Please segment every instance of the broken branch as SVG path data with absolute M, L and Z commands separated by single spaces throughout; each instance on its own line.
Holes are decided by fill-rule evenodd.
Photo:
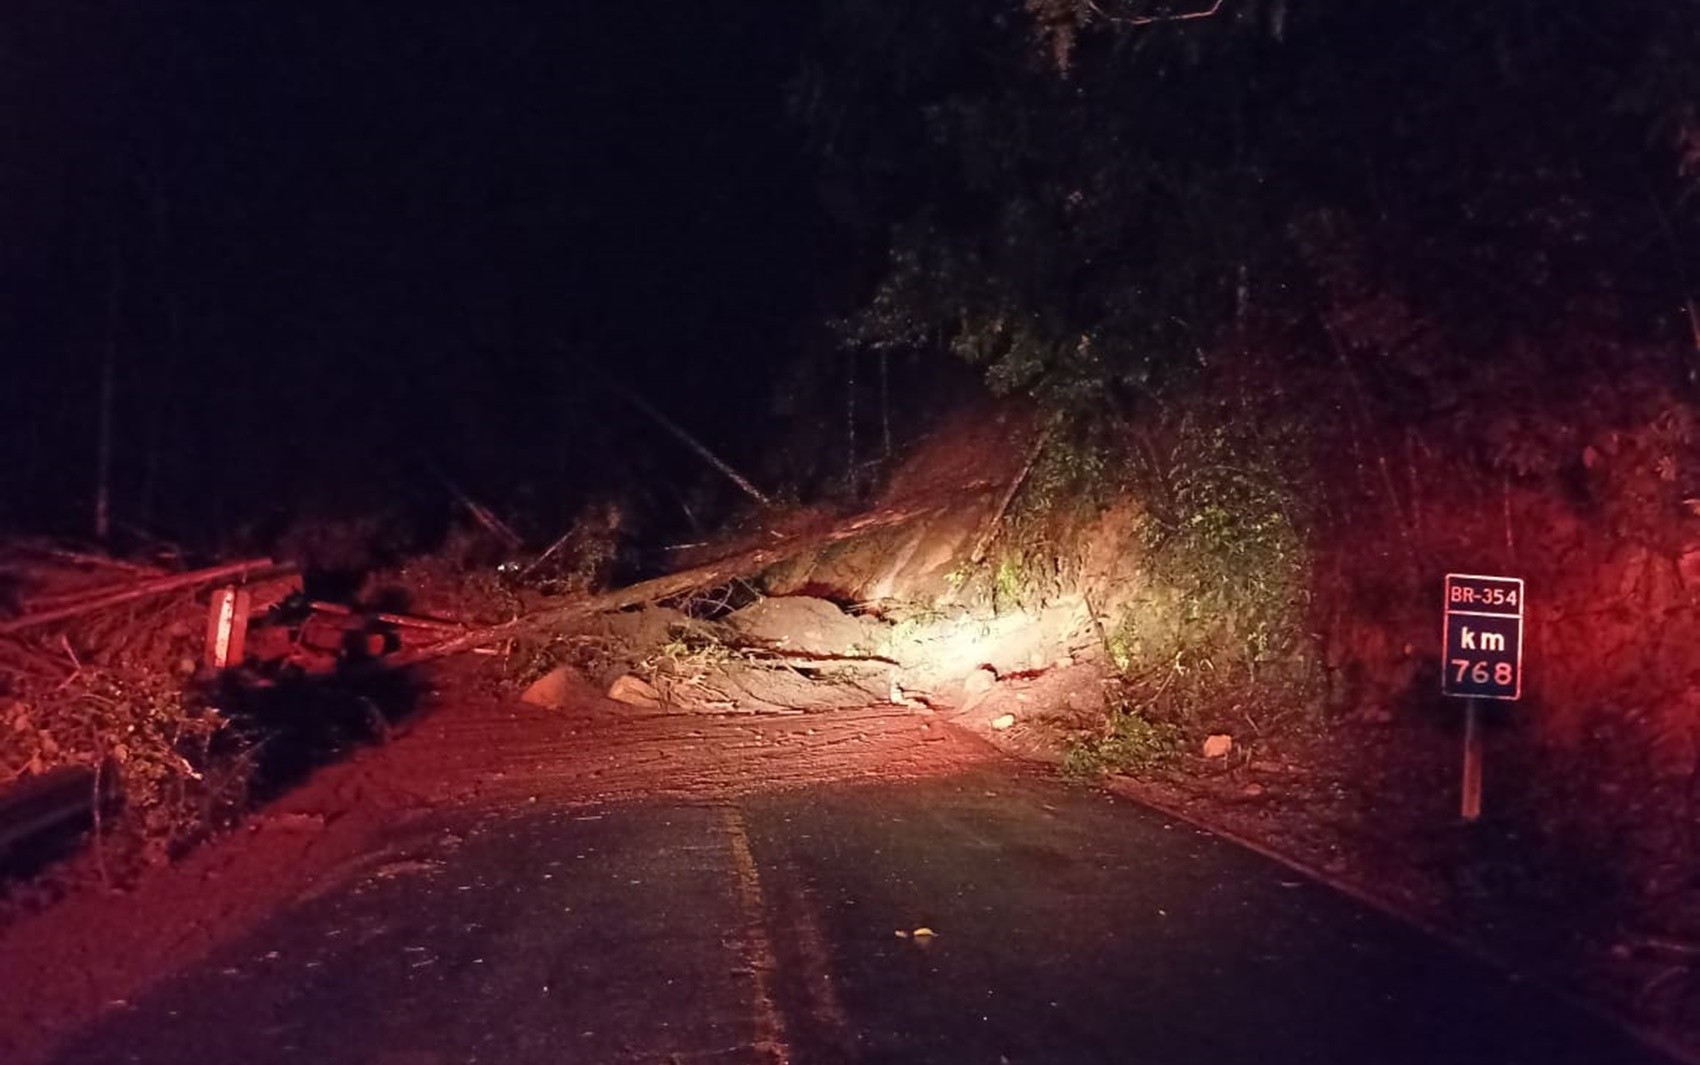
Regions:
M 1000 528 L 1005 514 L 1027 478 L 1050 438 L 1051 431 L 1048 427 L 1036 440 L 1022 468 L 1008 486 L 997 507 L 989 518 L 976 543 L 970 558 L 971 564 L 978 565 L 983 561 L 990 545 Z
M 357 616 L 397 627 L 415 628 L 447 632 L 465 632 L 467 627 L 462 623 L 433 617 L 385 612 L 362 612 L 342 604 L 320 601 L 314 601 L 309 604 L 314 613 L 343 617 Z
M 295 567 L 265 558 L 236 563 L 144 581 L 119 591 L 71 605 L 21 616 L 0 623 L 0 635 L 7 635 L 78 617 L 101 610 L 157 595 L 196 587 L 224 580 L 236 580 L 275 575 L 291 571 Z
M 1169 15 L 1121 16 L 1113 15 L 1106 11 L 1093 0 L 1087 0 L 1088 6 L 1101 17 L 1116 24 L 1128 26 L 1141 26 L 1159 23 L 1188 21 L 1212 17 L 1218 13 L 1223 4 L 1223 0 L 1216 0 L 1209 8 Z
M 21 549 L 26 553 L 57 560 L 83 567 L 113 569 L 141 576 L 162 576 L 165 571 L 156 566 L 141 564 L 98 554 L 53 546 L 26 544 Z
M 771 499 L 747 479 L 688 432 L 670 419 L 642 397 L 598 370 L 591 368 L 591 372 L 601 384 L 655 421 L 711 466 L 730 480 L 741 490 L 763 507 L 771 506 Z
M 465 652 L 510 639 L 519 634 L 547 627 L 566 625 L 599 614 L 656 602 L 753 575 L 811 545 L 833 543 L 876 529 L 904 524 L 933 511 L 895 511 L 856 519 L 820 535 L 797 534 L 769 547 L 741 552 L 709 564 L 582 599 L 465 634 L 434 645 L 401 652 L 384 660 L 387 665 L 406 666 Z
M 464 507 L 477 523 L 499 539 L 511 550 L 517 549 L 522 543 L 521 537 L 492 511 L 467 495 L 454 483 L 445 478 L 444 482 L 449 490 Z

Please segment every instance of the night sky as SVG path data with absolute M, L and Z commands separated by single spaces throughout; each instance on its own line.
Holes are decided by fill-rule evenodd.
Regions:
M 11 3 L 0 27 L 0 329 L 4 371 L 0 521 L 16 526 L 86 528 L 94 478 L 99 369 L 108 349 L 117 362 L 116 517 L 180 539 L 212 541 L 259 517 L 310 508 L 374 509 L 457 482 L 494 500 L 558 503 L 635 477 L 684 486 L 709 473 L 587 380 L 581 359 L 612 371 L 736 460 L 753 460 L 773 415 L 774 378 L 817 334 L 835 266 L 786 98 L 809 5 L 80 3 Z

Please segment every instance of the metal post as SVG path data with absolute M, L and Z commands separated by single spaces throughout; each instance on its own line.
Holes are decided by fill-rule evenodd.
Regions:
M 1466 702 L 1466 718 L 1462 788 L 1461 793 L 1461 817 L 1466 822 L 1474 822 L 1480 818 L 1482 794 L 1482 743 L 1480 725 L 1480 700 L 1470 697 Z
M 214 593 L 211 601 L 205 659 L 208 666 L 214 669 L 225 669 L 233 664 L 240 665 L 243 658 L 246 632 L 251 606 L 251 594 L 247 589 L 228 586 Z

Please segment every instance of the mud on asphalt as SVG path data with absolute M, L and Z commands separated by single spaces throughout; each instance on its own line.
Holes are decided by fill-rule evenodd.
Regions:
M 84 891 L 5 930 L 0 942 L 0 1060 L 25 1064 L 46 1059 L 65 1039 L 109 1009 L 122 1007 L 162 979 L 196 962 L 297 902 L 360 876 L 388 875 L 412 862 L 409 840 L 438 842 L 438 823 L 474 812 L 616 803 L 644 798 L 726 798 L 837 781 L 913 779 L 948 774 L 1003 758 L 982 741 L 927 712 L 896 706 L 789 715 L 715 716 L 644 711 L 594 698 L 561 711 L 539 708 L 497 696 L 473 672 L 445 667 L 434 676 L 435 690 L 411 725 L 386 746 L 367 748 L 322 769 L 239 827 L 175 864 L 152 871 L 127 892 Z

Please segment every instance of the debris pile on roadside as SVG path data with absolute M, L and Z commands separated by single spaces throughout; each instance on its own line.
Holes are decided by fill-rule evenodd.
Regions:
M 0 874 L 16 880 L 72 854 L 85 837 L 96 841 L 82 873 L 109 884 L 163 860 L 241 813 L 272 778 L 292 778 L 353 740 L 387 737 L 391 712 L 387 695 L 408 696 L 406 681 L 361 669 L 418 646 L 440 642 L 466 631 L 459 621 L 408 612 L 390 587 L 366 586 L 342 603 L 310 599 L 298 565 L 262 558 L 186 569 L 179 562 L 139 563 L 43 542 L 21 541 L 0 546 L 0 582 L 6 614 L 0 616 Z M 491 597 L 462 594 L 463 603 L 488 603 Z
M 500 670 L 501 686 L 547 706 L 611 701 L 626 712 L 753 714 L 899 705 L 920 715 L 949 710 L 964 723 L 1018 745 L 1047 705 L 1087 709 L 1102 701 L 1088 658 L 1096 638 L 1084 603 L 1060 598 L 1036 614 L 952 601 L 952 576 L 989 542 L 1022 475 L 1009 468 L 970 480 L 959 468 L 915 481 L 899 473 L 880 502 L 858 515 L 768 509 L 757 526 L 677 558 L 662 575 L 612 588 L 622 532 L 617 510 L 591 507 L 555 542 L 528 547 L 490 511 L 463 500 L 469 514 L 435 550 L 399 550 L 367 522 L 301 521 L 276 542 L 287 563 L 264 559 L 200 568 L 124 561 L 39 543 L 0 547 L 0 591 L 14 616 L 0 619 L 0 876 L 71 853 L 91 829 L 100 880 L 160 861 L 359 742 L 388 740 L 392 722 L 417 707 L 427 685 L 417 667 L 470 653 Z M 1007 427 L 989 425 L 958 457 L 977 462 Z M 37 856 L 34 838 L 52 828 L 67 845 Z M 1054 699 L 1062 677 L 1085 698 Z M 493 679 L 495 671 L 470 666 L 454 675 Z
M 10 616 L 0 619 L 0 856 L 27 862 L 54 855 L 29 853 L 40 836 L 61 828 L 73 833 L 108 816 L 129 830 L 114 836 L 114 863 L 161 860 L 175 844 L 199 831 L 217 809 L 240 800 L 242 769 L 223 755 L 239 746 L 224 715 L 194 691 L 206 637 L 208 588 L 244 580 L 257 594 L 278 586 L 287 569 L 263 559 L 188 571 L 123 561 L 37 542 L 19 542 L 0 551 L 0 576 Z M 101 876 L 111 875 L 101 852 Z
M 1079 601 L 1063 601 L 1038 616 L 996 616 L 963 608 L 844 609 L 831 601 L 804 595 L 763 597 L 746 584 L 743 605 L 702 618 L 676 606 L 647 606 L 593 618 L 569 631 L 556 634 L 523 679 L 531 681 L 522 698 L 539 706 L 562 707 L 600 696 L 642 710 L 701 713 L 802 713 L 856 706 L 903 706 L 922 713 L 949 712 L 968 727 L 996 731 L 1049 714 L 1092 711 L 1101 700 L 1099 673 L 1087 663 L 1094 637 Z

